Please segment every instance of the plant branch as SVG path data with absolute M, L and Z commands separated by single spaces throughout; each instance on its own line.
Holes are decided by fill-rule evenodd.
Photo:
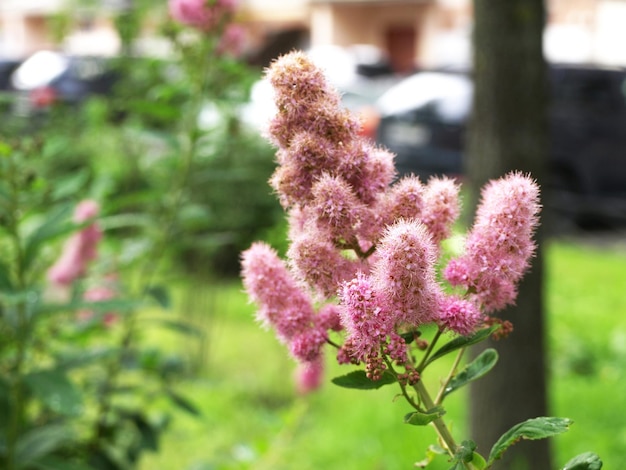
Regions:
M 444 381 L 439 391 L 435 400 L 435 405 L 439 405 L 443 400 L 446 389 L 449 383 L 452 379 L 464 354 L 466 348 L 461 348 L 458 353 L 453 364 L 451 369 L 448 375 Z

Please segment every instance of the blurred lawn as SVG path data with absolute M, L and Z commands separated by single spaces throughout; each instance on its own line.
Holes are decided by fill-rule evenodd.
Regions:
M 177 414 L 158 454 L 147 455 L 141 464 L 144 470 L 270 469 L 274 470 L 353 469 L 365 470 L 414 468 L 413 463 L 424 458 L 426 448 L 436 440 L 434 429 L 403 425 L 402 418 L 409 408 L 402 399 L 396 399 L 396 387 L 367 392 L 341 389 L 329 383 L 320 391 L 307 397 L 299 397 L 293 392 L 292 379 L 293 364 L 271 332 L 261 330 L 253 319 L 254 307 L 248 304 L 239 284 L 216 284 L 188 289 L 185 313 L 206 332 L 206 342 L 169 338 L 172 347 L 180 347 L 198 363 L 200 378 L 192 380 L 183 390 L 202 410 L 203 416 L 198 418 Z M 607 469 L 626 468 L 626 337 L 626 253 L 552 242 L 547 248 L 547 284 L 552 415 L 572 418 L 575 423 L 571 430 L 554 441 L 557 464 L 564 464 L 572 455 L 591 450 L 601 455 Z M 465 438 L 463 394 L 458 392 L 447 400 L 448 419 L 459 441 Z M 351 368 L 338 366 L 328 358 L 328 377 L 345 374 Z M 444 457 L 427 468 L 436 470 L 449 468 Z M 429 377 L 436 381 L 446 372 L 431 370 Z

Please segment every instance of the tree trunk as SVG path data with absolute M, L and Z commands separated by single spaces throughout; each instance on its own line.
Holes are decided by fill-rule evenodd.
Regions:
M 469 127 L 466 167 L 473 204 L 477 202 L 478 191 L 487 180 L 499 177 L 511 170 L 527 171 L 542 184 L 547 148 L 546 102 L 547 81 L 542 49 L 542 34 L 544 23 L 544 6 L 542 0 L 474 0 L 474 69 L 475 89 L 473 114 Z M 499 436 L 515 424 L 530 418 L 547 415 L 542 283 L 542 254 L 539 248 L 531 270 L 522 282 L 516 306 L 499 313 L 500 317 L 513 323 L 515 331 L 507 338 L 497 342 L 489 341 L 480 348 L 493 347 L 498 350 L 500 358 L 495 370 L 471 386 L 471 435 L 483 455 L 487 454 Z M 549 444 L 546 440 L 521 442 L 512 447 L 494 469 L 521 470 L 547 470 L 552 468 Z M 474 356 L 481 351 L 473 350 Z M 541 232 L 538 236 L 541 247 Z

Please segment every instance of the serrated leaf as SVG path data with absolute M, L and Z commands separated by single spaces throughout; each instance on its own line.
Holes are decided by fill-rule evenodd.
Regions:
M 468 383 L 477 379 L 483 376 L 493 368 L 497 362 L 498 358 L 497 350 L 489 348 L 484 351 L 462 370 L 453 377 L 446 388 L 444 393 L 444 397 Z
M 426 425 L 439 418 L 445 414 L 445 410 L 440 405 L 424 413 L 417 411 L 406 414 L 403 421 L 407 424 L 418 426 L 422 426 Z
M 570 460 L 561 470 L 599 470 L 603 467 L 603 463 L 598 455 L 592 452 L 586 452 L 579 455 Z
M 572 422 L 570 419 L 553 417 L 540 417 L 527 420 L 514 426 L 501 436 L 491 449 L 488 461 L 488 466 L 501 457 L 504 452 L 512 445 L 522 439 L 531 440 L 541 439 L 560 434 L 568 430 Z
M 357 370 L 342 376 L 333 378 L 331 382 L 341 387 L 353 389 L 368 390 L 377 389 L 385 385 L 391 384 L 396 382 L 396 378 L 390 372 L 386 371 L 383 373 L 381 379 L 375 381 L 368 378 L 364 370 Z
M 23 377 L 23 381 L 32 393 L 36 397 L 50 410 L 57 413 L 68 416 L 75 416 L 81 413 L 82 409 L 82 396 L 79 391 L 62 372 L 55 370 L 43 370 L 30 373 Z
M 480 342 L 487 339 L 491 334 L 499 328 L 498 324 L 494 326 L 480 330 L 468 337 L 462 336 L 456 338 L 447 343 L 437 350 L 425 363 L 424 368 L 429 364 L 438 359 L 454 351 Z

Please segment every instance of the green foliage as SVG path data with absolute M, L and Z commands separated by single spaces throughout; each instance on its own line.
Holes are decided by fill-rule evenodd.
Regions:
M 392 374 L 388 372 L 383 373 L 380 379 L 376 380 L 371 380 L 363 370 L 356 370 L 342 376 L 338 377 L 332 379 L 332 383 L 341 387 L 362 390 L 370 390 L 377 389 L 385 385 L 391 384 L 397 381 L 396 377 Z
M 599 457 L 594 453 L 590 452 L 586 452 L 575 457 L 568 462 L 561 470 L 600 470 L 603 464 Z
M 273 169 L 271 148 L 240 121 L 238 112 L 258 74 L 234 58 L 216 52 L 221 29 L 194 36 L 165 20 L 164 30 L 176 53 L 166 60 L 132 56 L 132 45 L 151 2 L 134 2 L 136 8 L 122 11 L 116 21 L 123 43 L 123 55 L 106 62 L 117 82 L 112 94 L 75 105 L 59 104 L 24 118 L 8 116 L 0 136 L 0 469 L 111 470 L 135 468 L 147 452 L 157 452 L 174 413 L 202 417 L 201 409 L 179 389 L 192 370 L 186 357 L 148 341 L 152 330 L 183 337 L 188 349 L 205 340 L 194 324 L 173 314 L 179 300 L 170 293 L 175 277 L 191 273 L 206 280 L 214 272 L 234 273 L 239 251 L 275 224 L 280 207 L 265 185 Z M 50 284 L 45 275 L 67 241 L 96 222 L 104 233 L 98 256 L 66 286 Z M 99 202 L 102 212 L 96 219 L 78 223 L 71 220 L 75 205 L 86 198 Z M 113 291 L 112 298 L 93 300 L 85 294 L 101 286 Z M 199 118 L 207 109 L 214 110 L 214 119 L 202 126 Z M 70 28 L 72 17 L 58 17 L 61 27 Z
M 570 419 L 551 417 L 540 417 L 525 421 L 514 426 L 500 437 L 491 449 L 488 460 L 490 466 L 495 460 L 499 459 L 510 446 L 523 439 L 530 440 L 542 439 L 560 434 L 567 431 L 572 422 Z
M 490 348 L 485 350 L 461 371 L 455 374 L 455 375 L 450 381 L 444 391 L 444 397 L 456 390 L 488 373 L 495 365 L 498 359 L 498 355 L 496 350 Z
M 440 406 L 439 406 L 425 412 L 415 411 L 407 414 L 404 418 L 404 422 L 411 425 L 422 426 L 426 425 L 430 423 L 436 419 L 441 417 L 445 414 L 445 410 Z

